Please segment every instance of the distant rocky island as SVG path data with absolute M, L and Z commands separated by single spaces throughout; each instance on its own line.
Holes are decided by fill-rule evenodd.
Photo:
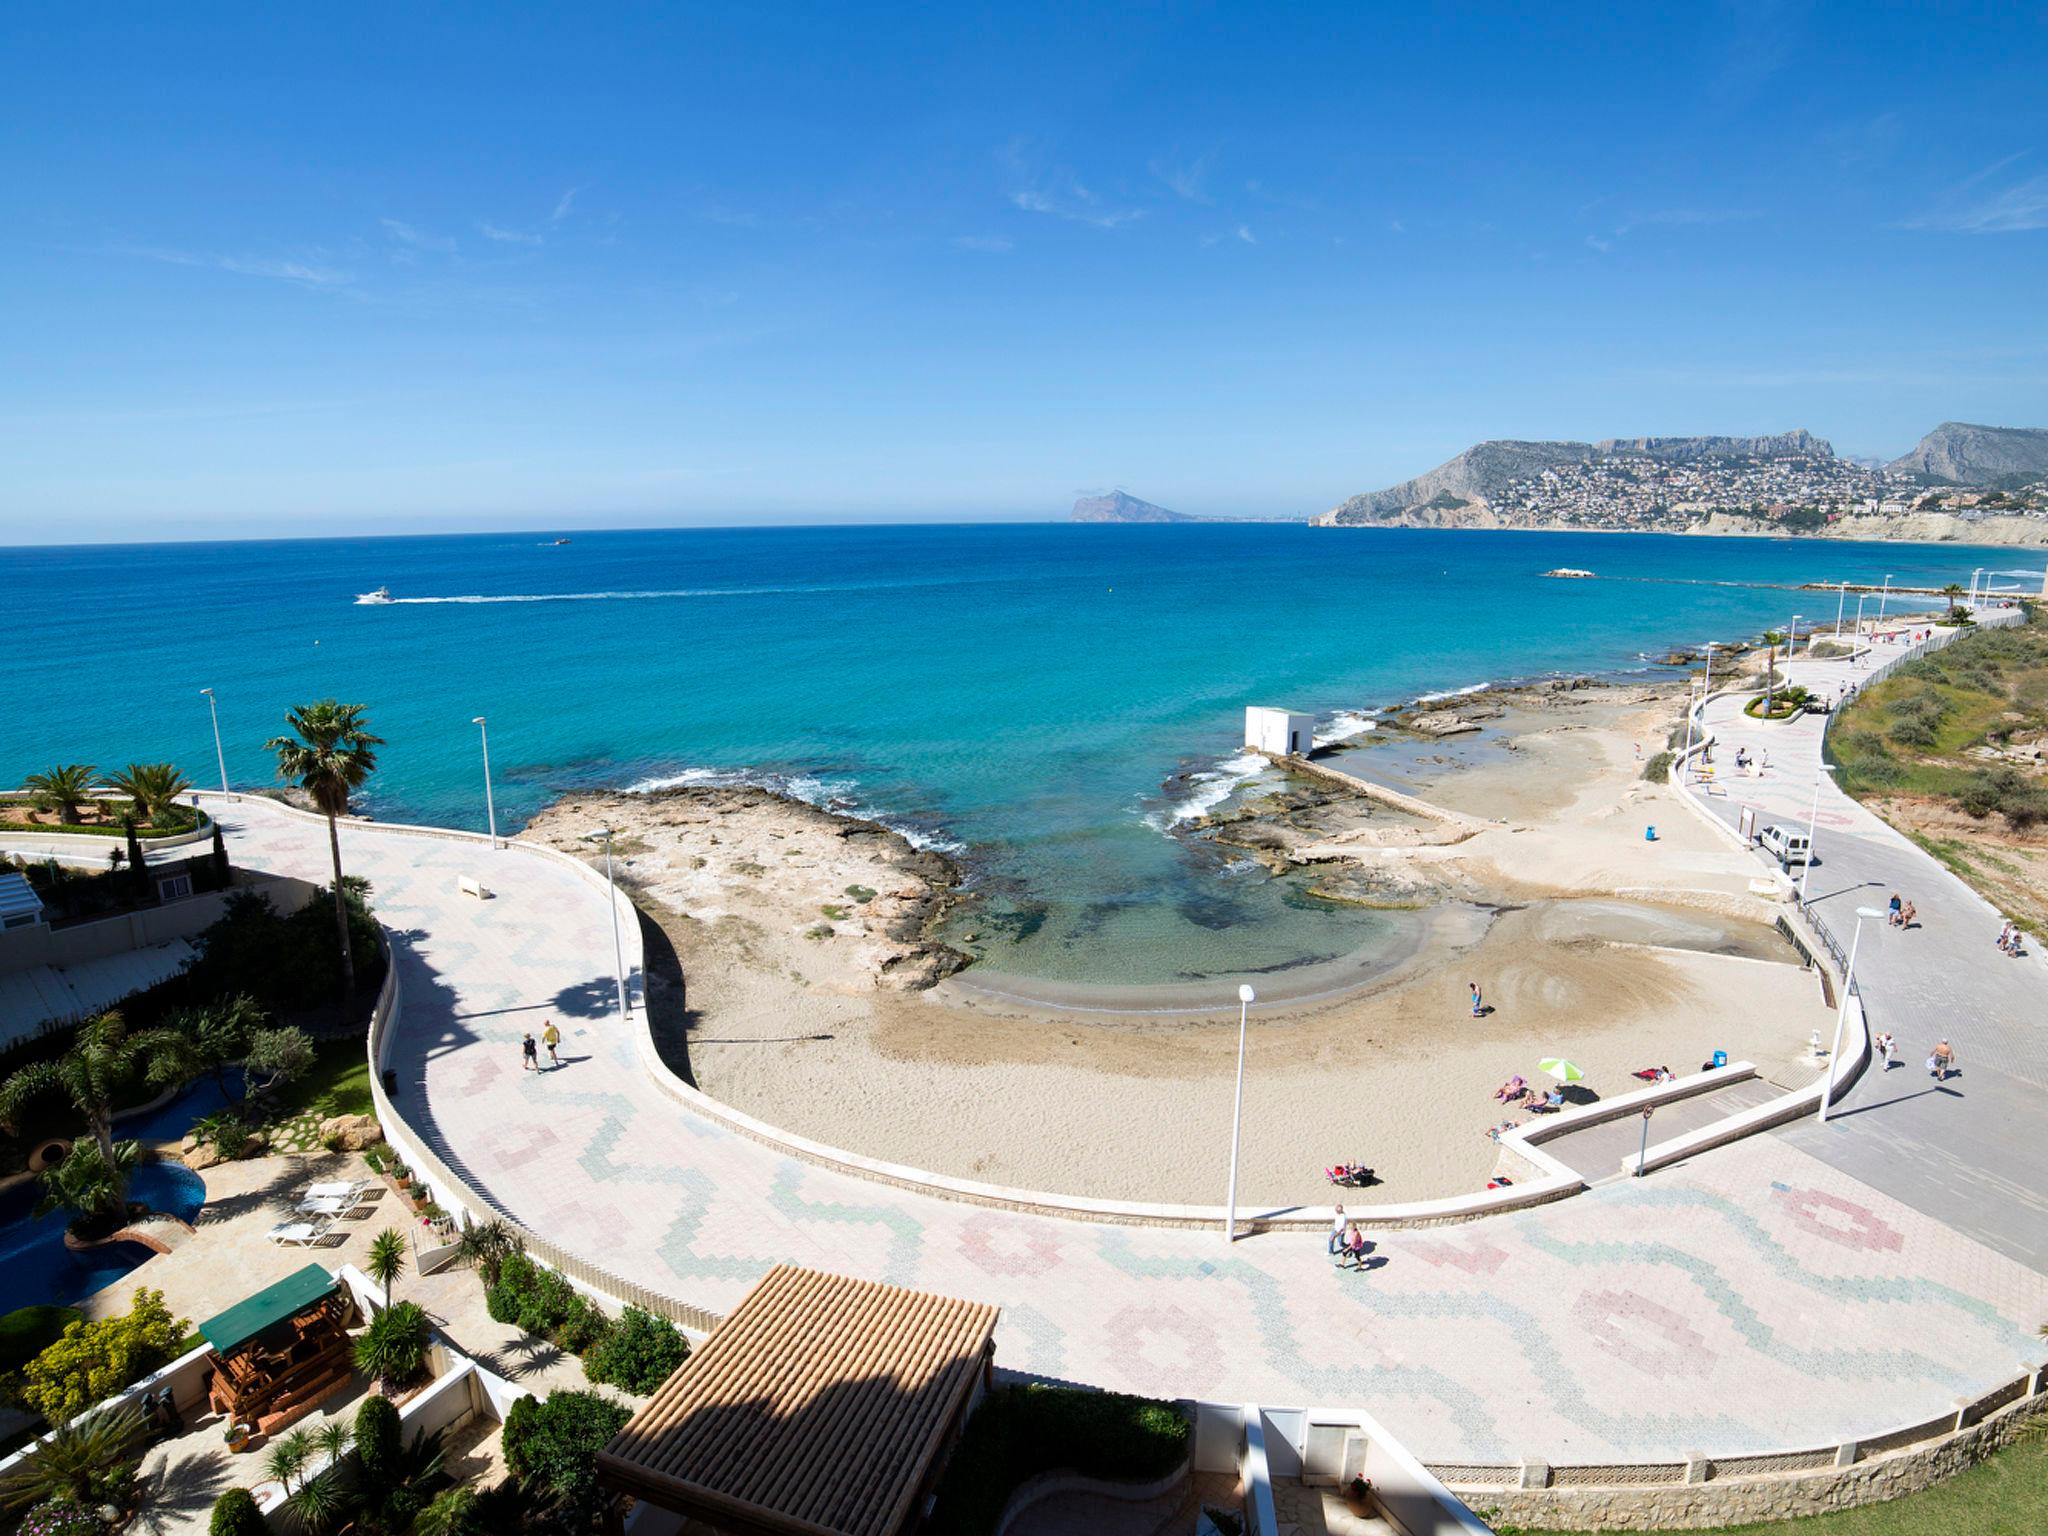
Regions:
M 1074 522 L 1099 523 L 1191 523 L 1205 520 L 1193 515 L 1176 512 L 1130 495 L 1120 489 L 1105 494 L 1078 498 L 1073 505 L 1070 520 Z
M 1802 430 L 1757 437 L 1635 437 L 1598 441 L 1489 441 L 1478 444 L 1425 474 L 1387 489 L 1356 496 L 1311 520 L 1316 525 L 1760 534 L 1995 544 L 2048 544 L 2048 430 L 1945 423 L 1925 436 L 1911 453 L 1881 466 L 1837 456 L 1829 443 Z

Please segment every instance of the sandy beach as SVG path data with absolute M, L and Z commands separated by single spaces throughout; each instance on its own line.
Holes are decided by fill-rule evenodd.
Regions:
M 1631 1069 L 1661 1064 L 1688 1071 L 1718 1048 L 1789 1087 L 1811 1080 L 1807 1035 L 1832 1023 L 1815 977 L 1770 927 L 1772 908 L 1747 890 L 1755 869 L 1642 772 L 1678 716 L 1673 685 L 1589 689 L 1566 697 L 1464 701 L 1485 729 L 1436 742 L 1390 729 L 1330 761 L 1488 824 L 1452 843 L 1382 836 L 1408 819 L 1359 814 L 1341 795 L 1306 793 L 1271 811 L 1293 858 L 1350 898 L 1419 905 L 1412 944 L 1253 1011 L 1246 1076 L 1243 1195 L 1252 1204 L 1327 1203 L 1321 1167 L 1340 1158 L 1370 1162 L 1383 1182 L 1346 1203 L 1427 1199 L 1481 1186 L 1494 1166 L 1495 1087 L 1552 1054 L 1577 1061 L 1595 1093 L 1625 1092 Z M 757 789 L 707 789 L 572 797 L 538 816 L 526 834 L 587 855 L 576 834 L 598 810 L 622 829 L 620 874 L 671 941 L 686 984 L 685 1006 L 656 1014 L 664 1050 L 705 1091 L 764 1119 L 850 1150 L 1014 1186 L 1133 1199 L 1214 1203 L 1223 1195 L 1237 1030 L 1234 1006 L 1197 1008 L 1158 989 L 1062 999 L 995 989 L 938 938 L 960 872 L 893 832 Z M 1473 1019 L 1464 984 L 1477 980 L 1492 1011 Z M 1245 827 L 1224 808 L 1213 829 Z

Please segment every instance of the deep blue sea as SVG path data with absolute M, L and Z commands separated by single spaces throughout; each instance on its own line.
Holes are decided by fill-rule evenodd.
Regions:
M 1652 536 L 1313 529 L 1292 525 L 1137 526 L 995 525 L 579 533 L 559 548 L 536 534 L 0 550 L 8 681 L 0 698 L 0 782 L 54 763 L 174 759 L 201 786 L 218 782 L 203 686 L 217 690 L 229 774 L 240 786 L 272 782 L 263 746 L 291 704 L 328 695 L 363 704 L 388 745 L 361 807 L 375 816 L 482 828 L 485 814 L 476 714 L 487 715 L 501 830 L 567 789 L 744 774 L 856 808 L 965 851 L 986 901 L 974 924 L 992 966 L 1064 980 L 1157 981 L 1272 969 L 1351 952 L 1387 925 L 1384 916 L 1325 905 L 1255 871 L 1227 869 L 1160 830 L 1227 786 L 1247 703 L 1285 704 L 1331 721 L 1433 691 L 1548 672 L 1629 670 L 1673 644 L 1750 634 L 1803 612 L 1833 622 L 1834 597 L 1727 583 L 1969 580 L 1973 567 L 2023 571 L 2041 557 L 2013 550 Z M 1634 580 L 1556 581 L 1538 573 L 1561 565 Z M 382 585 L 396 601 L 362 607 L 355 596 Z

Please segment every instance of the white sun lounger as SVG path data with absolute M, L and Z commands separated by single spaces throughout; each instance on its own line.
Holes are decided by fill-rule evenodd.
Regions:
M 330 1224 L 328 1220 L 316 1221 L 302 1221 L 282 1223 L 271 1228 L 267 1234 L 270 1241 L 281 1246 L 309 1246 L 317 1243 L 325 1236 Z
M 299 1201 L 296 1207 L 297 1212 L 315 1217 L 336 1218 L 346 1214 L 359 1203 L 359 1197 L 351 1194 L 310 1196 Z
M 358 1198 L 377 1187 L 377 1180 L 325 1180 L 316 1184 L 307 1184 L 301 1195 L 302 1200 L 347 1200 L 352 1196 Z

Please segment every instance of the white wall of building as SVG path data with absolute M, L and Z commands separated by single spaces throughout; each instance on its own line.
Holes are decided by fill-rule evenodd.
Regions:
M 1246 709 L 1245 746 L 1253 750 L 1279 756 L 1306 755 L 1314 746 L 1312 715 L 1279 708 L 1253 706 Z

